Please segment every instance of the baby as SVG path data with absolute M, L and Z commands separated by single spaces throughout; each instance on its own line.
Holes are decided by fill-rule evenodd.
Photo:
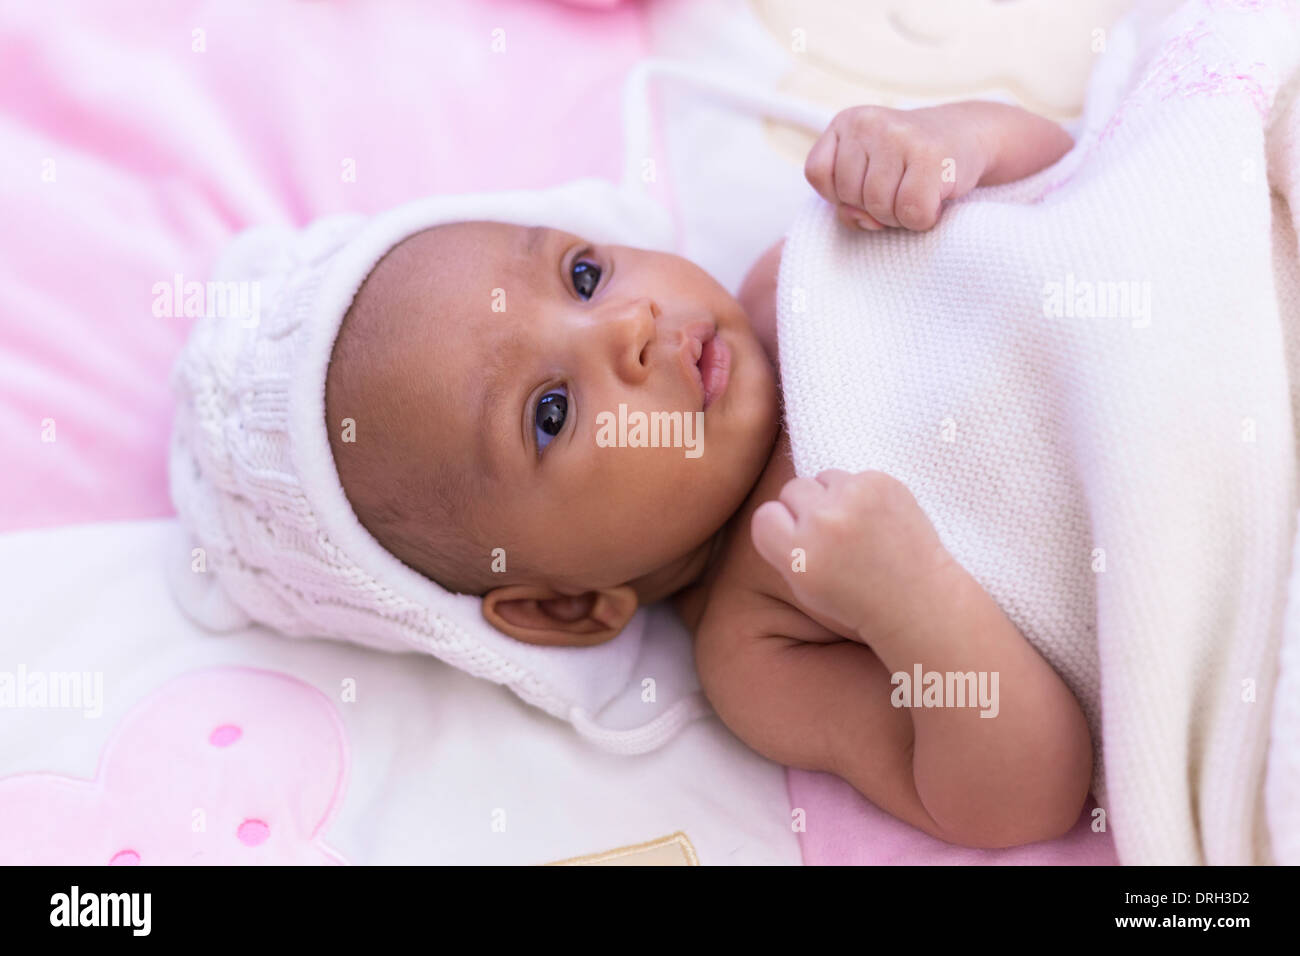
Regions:
M 325 397 L 327 420 L 369 422 L 366 442 L 347 442 L 333 426 L 330 441 L 340 480 L 360 523 L 400 561 L 450 590 L 482 596 L 482 614 L 498 631 L 530 645 L 591 646 L 615 637 L 641 605 L 669 598 L 692 633 L 702 688 L 725 724 L 753 749 L 788 766 L 835 773 L 892 815 L 950 843 L 997 848 L 1056 837 L 1075 824 L 1087 795 L 1093 765 L 1089 730 L 1076 699 L 977 581 L 952 559 L 907 488 L 881 472 L 795 478 L 780 413 L 774 304 L 780 243 L 758 259 L 735 299 L 702 270 L 674 255 L 593 244 L 563 231 L 485 222 L 460 222 L 420 231 L 382 257 L 352 302 L 330 358 Z M 1057 161 L 1072 145 L 1062 128 L 1022 110 L 993 103 L 967 102 L 905 112 L 864 106 L 839 113 L 806 157 L 806 178 L 849 228 L 926 230 L 936 224 L 943 203 L 977 187 L 1021 179 Z M 702 413 L 702 455 L 655 447 L 605 447 L 595 440 L 598 416 L 620 409 Z M 968 707 L 899 707 L 892 677 L 919 665 L 928 671 L 996 673 L 1000 695 L 995 714 Z M 502 314 L 484 307 L 506 285 L 513 306 Z M 509 557 L 505 571 L 490 565 L 497 548 Z
M 182 359 L 179 375 L 192 420 L 173 443 L 173 498 L 226 571 L 226 590 L 286 631 L 312 633 L 328 613 L 359 635 L 376 618 L 395 628 L 415 628 L 417 608 L 362 573 L 387 561 L 401 574 L 481 599 L 482 615 L 502 635 L 533 645 L 592 646 L 616 637 L 642 605 L 669 599 L 692 633 L 699 681 L 724 723 L 759 753 L 790 766 L 838 774 L 882 809 L 950 843 L 996 847 L 1052 838 L 1073 827 L 1087 796 L 1093 758 L 1087 723 L 1073 695 L 975 579 L 954 560 L 907 488 L 880 471 L 795 477 L 780 412 L 775 312 L 777 244 L 753 266 L 736 299 L 688 260 L 635 248 L 597 245 L 561 230 L 461 220 L 426 228 L 427 221 L 377 258 L 352 262 L 360 289 L 313 267 L 354 225 L 324 224 L 305 233 L 304 250 L 277 264 L 299 284 L 277 295 L 277 316 L 243 347 L 235 325 L 215 325 Z M 1070 150 L 1061 128 L 1013 107 L 961 102 L 907 113 L 866 106 L 839 113 L 808 155 L 805 176 L 851 229 L 931 229 L 945 200 L 1034 173 Z M 992 708 L 918 706 L 899 697 L 894 676 L 916 670 L 996 675 Z M 602 423 L 629 412 L 681 414 L 699 428 L 694 452 L 597 440 Z M 365 541 L 317 523 L 304 504 L 294 470 L 337 499 Z M 338 337 L 326 338 L 310 296 L 337 302 Z M 285 432 L 319 429 L 323 407 L 334 470 L 324 473 L 325 437 L 286 443 Z M 257 240 L 245 244 L 254 259 L 275 259 Z M 351 441 L 345 423 L 361 423 L 366 440 Z M 361 553 L 360 565 L 343 561 L 347 546 Z M 335 584 L 360 596 L 335 601 Z M 223 492 L 201 498 L 203 480 Z M 488 307 L 507 292 L 510 308 Z

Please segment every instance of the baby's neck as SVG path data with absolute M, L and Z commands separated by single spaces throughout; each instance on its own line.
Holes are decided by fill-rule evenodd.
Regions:
M 690 573 L 681 575 L 679 582 L 673 590 L 661 594 L 659 599 L 669 596 L 676 612 L 692 634 L 696 633 L 709 599 L 710 592 L 728 550 L 727 546 L 739 524 L 747 528 L 748 517 L 755 505 L 754 496 L 763 484 L 764 477 L 772 469 L 773 455 L 780 453 L 786 461 L 790 453 L 784 429 L 776 429 L 776 438 L 766 467 L 749 492 L 744 503 L 710 539 L 703 544 L 689 565 Z
M 693 635 L 708 602 L 709 585 L 725 551 L 725 544 L 733 528 L 731 519 L 704 544 L 691 566 L 690 576 L 684 575 L 680 584 L 664 597 L 671 596 L 672 607 Z
M 738 521 L 745 522 L 753 506 L 753 497 L 772 465 L 772 456 L 780 450 L 787 460 L 790 453 L 784 430 L 778 426 L 773 428 L 773 436 L 767 464 L 747 494 L 745 501 L 712 536 L 683 558 L 632 583 L 642 606 L 669 598 L 679 617 L 694 635 L 708 601 L 709 592 L 727 551 L 727 544 L 735 531 Z
M 689 553 L 669 564 L 633 582 L 641 606 L 676 596 L 703 578 L 720 553 L 720 546 L 729 527 L 725 525 L 719 531 Z

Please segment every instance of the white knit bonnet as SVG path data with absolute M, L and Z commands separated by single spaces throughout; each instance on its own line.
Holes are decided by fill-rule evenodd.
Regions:
M 231 629 L 258 622 L 291 636 L 337 638 L 384 650 L 428 652 L 468 673 L 507 685 L 524 700 L 565 719 L 608 748 L 632 753 L 655 746 L 705 707 L 690 698 L 634 731 L 609 731 L 589 719 L 630 683 L 644 626 L 644 611 L 614 640 L 590 649 L 525 645 L 494 630 L 481 615 L 481 598 L 451 593 L 396 559 L 363 527 L 350 506 L 333 462 L 325 413 L 326 374 L 336 336 L 357 291 L 377 262 L 400 241 L 434 225 L 476 220 L 556 227 L 596 242 L 671 249 L 671 224 L 663 208 L 643 195 L 599 180 L 582 180 L 552 189 L 427 198 L 374 216 L 330 215 L 303 228 L 261 227 L 240 234 L 222 257 L 211 280 L 229 292 L 224 301 L 244 305 L 198 319 L 172 373 L 177 407 L 170 456 L 170 492 L 191 547 L 173 561 L 172 589 L 189 615 L 211 629 Z
M 186 548 L 169 563 L 172 590 L 187 613 L 204 626 L 222 631 L 260 623 L 291 636 L 335 638 L 385 650 L 427 652 L 473 675 L 506 685 L 524 700 L 572 723 L 582 735 L 611 751 L 633 753 L 653 749 L 709 708 L 694 687 L 659 688 L 669 695 L 651 721 L 619 731 L 598 725 L 592 715 L 642 682 L 636 668 L 647 614 L 641 609 L 620 636 L 595 648 L 530 646 L 499 633 L 482 618 L 481 598 L 451 593 L 407 566 L 382 547 L 360 523 L 349 504 L 333 462 L 325 411 L 326 372 L 337 333 L 359 287 L 380 259 L 399 242 L 425 229 L 459 221 L 491 221 L 559 228 L 593 241 L 672 251 L 672 217 L 641 188 L 641 158 L 650 154 L 646 78 L 653 72 L 679 76 L 755 109 L 769 106 L 763 98 L 652 60 L 633 73 L 625 87 L 625 174 L 623 186 L 589 178 L 551 189 L 441 196 L 415 201 L 372 217 L 350 214 L 325 217 L 303 228 L 257 227 L 240 234 L 222 257 L 211 280 L 229 291 L 224 300 L 250 307 L 197 320 L 172 375 L 177 406 L 169 464 L 170 486 Z M 692 681 L 689 646 L 674 652 Z M 799 103 L 783 105 L 796 121 L 805 112 Z

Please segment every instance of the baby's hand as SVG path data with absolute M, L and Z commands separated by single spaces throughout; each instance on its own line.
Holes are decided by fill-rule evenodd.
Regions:
M 935 603 L 935 587 L 945 587 L 961 569 L 943 546 L 935 530 L 909 490 L 902 483 L 882 472 L 871 471 L 855 474 L 830 469 L 812 478 L 795 478 L 786 483 L 777 499 L 763 503 L 752 515 L 751 534 L 756 549 L 782 576 L 803 608 L 840 625 L 846 634 L 873 643 L 893 636 Z
M 928 230 L 938 221 L 942 201 L 963 195 L 978 184 L 989 161 L 979 122 L 974 122 L 967 104 L 950 105 L 905 111 L 873 106 L 852 107 L 837 114 L 812 148 L 805 163 L 805 176 L 820 196 L 837 205 L 842 221 L 871 230 L 900 226 L 913 230 Z

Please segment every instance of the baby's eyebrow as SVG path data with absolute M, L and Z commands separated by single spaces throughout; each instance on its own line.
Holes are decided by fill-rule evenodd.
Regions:
M 476 428 L 476 455 L 481 467 L 491 479 L 495 479 L 498 473 L 497 463 L 498 459 L 497 450 L 501 436 L 500 421 L 501 397 L 505 391 L 504 370 L 499 366 L 485 370 L 486 374 L 482 377 L 476 404 L 478 409 Z
M 516 366 L 511 360 L 522 335 L 516 330 L 510 330 L 482 367 L 476 405 L 479 411 L 476 432 L 479 459 L 490 477 L 495 479 L 498 473 L 500 435 L 505 434 L 508 443 L 518 430 L 512 427 L 503 432 L 503 426 L 512 421 L 508 409 L 502 410 L 502 397 L 515 393 L 517 383 L 512 382 L 510 373 Z
M 526 230 L 522 244 L 522 252 L 524 256 L 533 257 L 537 255 L 543 250 L 549 231 L 546 227 L 534 226 Z

